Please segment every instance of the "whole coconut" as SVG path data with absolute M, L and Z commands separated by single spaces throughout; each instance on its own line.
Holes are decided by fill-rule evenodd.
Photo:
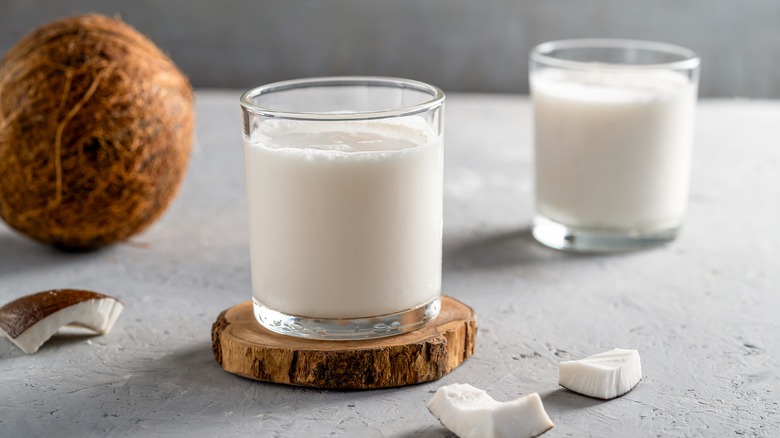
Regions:
M 175 195 L 185 172 L 192 143 L 194 122 L 192 89 L 188 81 L 170 60 L 148 39 L 120 20 L 97 15 L 85 15 L 56 21 L 33 31 L 8 52 L 0 62 L 0 215 L 11 227 L 32 238 L 67 249 L 91 249 L 124 239 L 143 229 L 160 216 Z

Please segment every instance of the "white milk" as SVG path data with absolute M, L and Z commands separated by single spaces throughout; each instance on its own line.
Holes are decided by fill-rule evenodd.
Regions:
M 246 178 L 249 209 L 251 262 L 254 297 L 265 306 L 286 314 L 320 318 L 359 318 L 405 311 L 428 302 L 440 295 L 442 243 L 442 142 L 419 117 L 408 117 L 403 120 L 360 122 L 299 122 L 268 120 L 256 130 L 252 139 L 245 139 Z
M 552 221 L 575 227 L 611 229 L 634 229 L 671 228 L 679 225 L 686 210 L 688 192 L 696 87 L 684 75 L 667 71 L 638 70 L 570 72 L 548 69 L 531 75 L 531 85 L 535 109 L 536 177 L 537 212 Z

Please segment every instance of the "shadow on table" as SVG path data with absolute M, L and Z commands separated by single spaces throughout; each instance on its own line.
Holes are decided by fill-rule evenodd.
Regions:
M 309 391 L 313 394 L 325 392 L 256 381 L 231 374 L 223 370 L 215 361 L 212 353 L 210 341 L 204 341 L 173 352 L 157 359 L 144 361 L 133 365 L 132 375 L 128 380 L 123 391 L 128 398 L 126 402 L 130 404 L 147 403 L 152 400 L 157 400 L 145 408 L 149 409 L 162 408 L 166 405 L 189 405 L 183 413 L 204 416 L 221 416 L 241 410 L 245 411 L 245 415 L 255 413 L 288 413 L 290 409 L 289 403 L 294 403 L 296 409 L 314 408 L 322 401 L 317 397 L 301 397 L 301 393 Z M 186 394 L 195 395 L 187 398 Z M 160 385 L 166 386 L 162 390 Z
M 482 269 L 497 269 L 521 265 L 529 265 L 552 260 L 578 256 L 547 248 L 535 241 L 531 233 L 531 228 L 528 226 L 523 228 L 512 230 L 503 230 L 479 233 L 468 237 L 454 236 L 445 236 L 443 255 L 443 262 L 444 270 L 477 268 Z
M 545 410 L 549 412 L 562 412 L 588 408 L 602 404 L 608 401 L 593 398 L 578 394 L 563 388 L 560 388 L 547 393 L 540 394 Z
M 51 390 L 38 408 L 64 413 L 41 419 L 39 423 L 43 430 L 59 427 L 63 422 L 67 425 L 62 433 L 67 436 L 78 431 L 109 431 L 113 434 L 157 435 L 174 434 L 189 427 L 199 430 L 202 436 L 226 436 L 241 418 L 260 427 L 263 421 L 286 421 L 292 415 L 314 415 L 333 395 L 326 392 L 266 384 L 249 380 L 227 373 L 213 359 L 210 341 L 203 341 L 160 356 L 137 349 L 124 351 L 110 346 L 96 344 L 92 353 L 73 357 L 93 369 L 89 372 L 79 372 L 67 379 L 67 385 L 61 386 L 37 374 L 29 378 L 38 385 L 51 385 Z M 43 348 L 59 348 L 58 354 L 66 354 L 67 343 L 76 341 L 76 337 L 51 339 Z M 82 407 L 86 410 L 77 426 L 58 416 L 79 409 L 71 407 Z M 0 346 L 7 360 L 12 355 L 20 360 L 41 360 L 36 357 L 25 358 L 23 353 L 11 345 L 7 345 L 12 351 L 5 351 L 6 344 Z M 45 367 L 39 363 L 35 368 L 47 375 Z
M 14 345 L 10 340 L 0 334 L 0 361 L 14 358 L 23 356 L 27 355 L 23 351 Z
M 52 250 L 18 236 L 10 234 L 6 234 L 0 233 L 0 279 L 4 275 L 21 271 L 28 267 L 33 259 L 47 253 L 51 252 Z
M 78 252 L 65 252 L 20 236 L 8 233 L 3 233 L 0 229 L 0 280 L 5 275 L 16 273 L 22 273 L 28 271 L 41 270 L 67 263 L 82 262 L 96 258 L 104 251 Z M 19 291 L 20 295 L 37 291 Z
M 411 432 L 404 434 L 399 435 L 400 438 L 457 438 L 457 436 L 442 426 L 440 426 L 433 428 L 428 428 L 424 430 Z
M 66 349 L 73 345 L 89 341 L 94 338 L 99 338 L 101 335 L 91 330 L 84 328 L 76 328 L 69 326 L 67 326 L 60 329 L 60 330 L 41 346 L 41 349 L 52 348 L 59 348 Z

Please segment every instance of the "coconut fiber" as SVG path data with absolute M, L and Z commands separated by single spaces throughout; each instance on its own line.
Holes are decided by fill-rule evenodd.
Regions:
M 53 22 L 33 31 L 8 52 L 0 62 L 0 215 L 11 227 L 34 239 L 67 249 L 91 249 L 124 239 L 142 230 L 159 217 L 176 194 L 187 165 L 193 137 L 193 93 L 188 81 L 170 60 L 148 39 L 120 20 L 97 15 L 84 15 Z

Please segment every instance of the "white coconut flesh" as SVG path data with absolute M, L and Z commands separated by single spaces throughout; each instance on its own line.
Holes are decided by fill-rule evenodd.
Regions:
M 640 358 L 637 350 L 631 350 L 615 348 L 615 349 L 578 360 L 561 362 L 559 366 L 559 385 L 578 393 L 600 399 L 611 399 L 622 395 L 628 392 L 638 384 L 642 377 Z
M 125 306 L 116 298 L 95 292 L 79 290 L 52 290 L 22 297 L 0 308 L 0 330 L 18 347 L 27 354 L 34 353 L 61 328 L 67 325 L 81 326 L 93 330 L 99 334 L 105 334 L 110 331 Z
M 544 409 L 541 399 L 536 392 L 509 402 L 498 402 L 484 391 L 468 384 L 453 384 L 439 388 L 427 406 L 431 413 L 448 429 L 461 438 L 470 438 L 537 437 L 554 426 Z

